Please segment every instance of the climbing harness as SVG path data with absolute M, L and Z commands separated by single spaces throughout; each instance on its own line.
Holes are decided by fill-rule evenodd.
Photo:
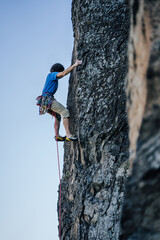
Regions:
M 39 96 L 36 98 L 37 102 L 37 104 L 35 105 L 39 106 L 39 114 L 41 115 L 46 113 L 47 112 L 51 109 L 51 105 L 54 99 L 54 97 L 51 93 L 45 92 L 43 95 Z

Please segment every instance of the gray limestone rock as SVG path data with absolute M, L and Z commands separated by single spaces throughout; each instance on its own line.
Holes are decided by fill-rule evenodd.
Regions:
M 128 174 L 129 141 L 128 140 L 128 128 L 126 112 L 126 99 L 124 83 L 127 71 L 127 44 L 129 28 L 129 12 L 125 0 L 86 0 L 82 1 L 78 0 L 73 0 L 72 5 L 72 17 L 74 36 L 73 62 L 77 59 L 82 59 L 83 63 L 72 72 L 69 82 L 68 107 L 71 115 L 70 122 L 71 131 L 78 135 L 79 142 L 65 143 L 64 165 L 62 181 L 62 212 L 61 239 L 80 240 L 117 240 L 119 235 L 119 228 L 120 216 L 124 193 L 124 188 L 125 180 Z

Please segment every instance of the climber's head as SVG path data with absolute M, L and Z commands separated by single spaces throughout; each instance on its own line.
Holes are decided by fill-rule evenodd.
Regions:
M 63 72 L 64 70 L 64 66 L 62 64 L 58 63 L 55 64 L 51 67 L 50 72 Z

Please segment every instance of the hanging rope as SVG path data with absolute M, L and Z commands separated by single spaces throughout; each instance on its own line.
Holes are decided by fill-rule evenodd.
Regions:
M 59 192 L 59 240 L 61 240 L 61 178 L 60 165 L 59 152 L 58 145 L 58 141 L 56 141 L 57 149 L 58 166 L 59 176 L 60 185 Z M 57 138 L 57 129 L 56 116 L 54 116 L 55 118 L 55 132 Z M 53 119 L 53 114 L 52 117 Z
M 56 143 L 57 147 L 57 152 L 58 162 L 59 176 L 60 185 L 59 194 L 59 240 L 61 240 L 61 178 L 60 167 L 59 152 L 58 145 L 58 141 L 56 141 L 57 145 Z

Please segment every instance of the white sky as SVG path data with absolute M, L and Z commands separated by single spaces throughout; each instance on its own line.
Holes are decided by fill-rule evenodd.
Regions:
M 70 66 L 73 44 L 73 37 L 71 19 L 71 0 L 13 0 L 0 0 L 0 79 L 1 83 L 0 106 L 1 115 L 0 120 L 0 144 L 1 148 L 0 153 L 0 240 L 54 240 L 58 239 L 57 220 L 57 193 L 59 181 L 58 174 L 58 167 L 56 151 L 56 145 L 54 138 L 53 120 L 49 115 L 39 116 L 35 98 L 40 95 L 47 75 L 52 64 L 59 62 L 66 67 Z M 66 106 L 66 101 L 68 89 L 68 81 L 69 75 L 59 81 L 59 88 L 55 98 Z M 61 169 L 63 162 L 63 144 L 59 143 L 60 149 Z M 60 134 L 64 134 L 63 126 Z

